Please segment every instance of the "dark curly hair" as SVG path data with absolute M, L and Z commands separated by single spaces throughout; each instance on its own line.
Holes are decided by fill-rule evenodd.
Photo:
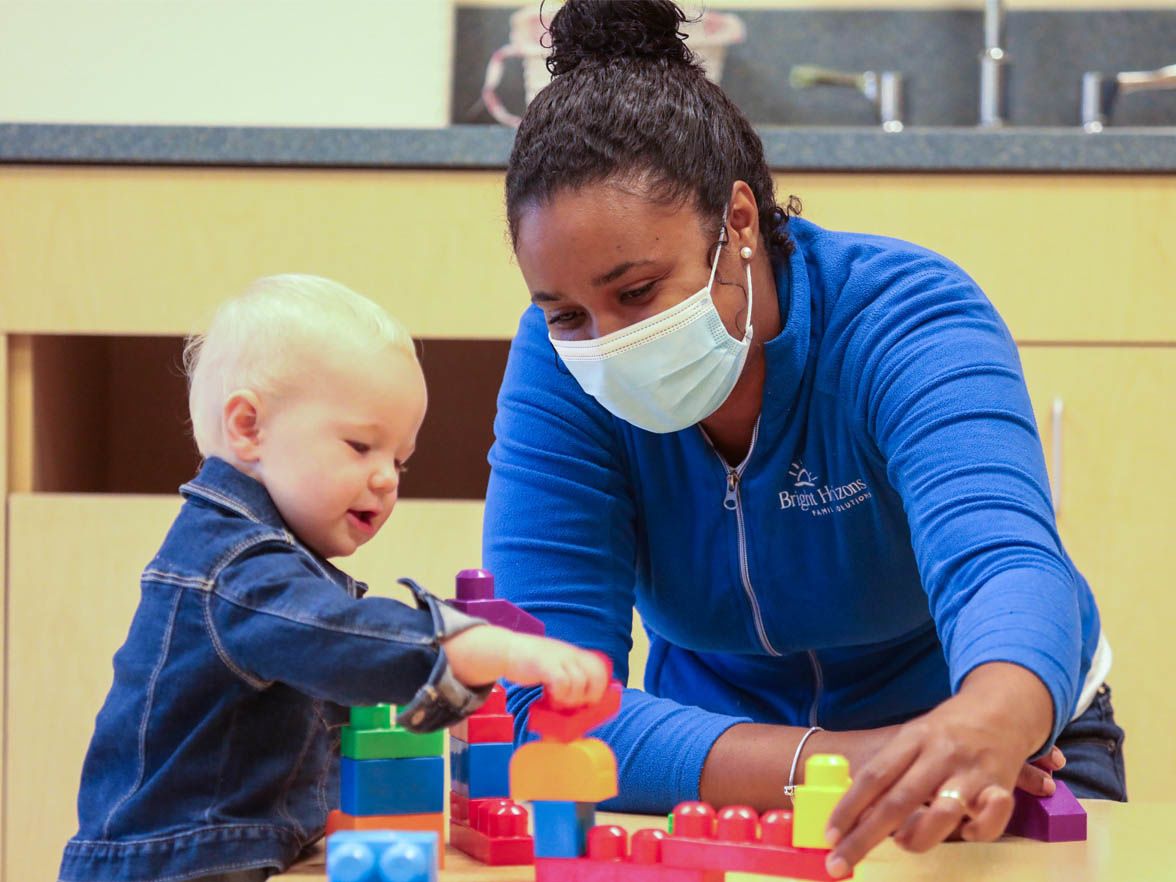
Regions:
M 759 209 L 761 234 L 775 253 L 788 256 L 794 247 L 786 232 L 786 218 L 799 212 L 799 201 L 791 196 L 785 209 L 777 205 L 773 180 L 763 154 L 762 142 L 749 121 L 719 87 L 707 79 L 679 31 L 687 16 L 672 0 L 568 0 L 549 24 L 552 52 L 546 63 L 553 76 L 552 83 L 538 93 L 523 117 L 514 142 L 506 177 L 506 207 L 512 245 L 517 246 L 519 213 L 526 204 L 545 201 L 561 190 L 612 179 L 640 185 L 650 198 L 668 205 L 692 200 L 697 210 L 718 228 L 734 182 L 743 179 L 751 188 Z

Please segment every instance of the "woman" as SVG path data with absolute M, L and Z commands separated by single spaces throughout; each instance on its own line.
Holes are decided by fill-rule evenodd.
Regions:
M 839 877 L 887 834 L 909 849 L 925 850 L 958 829 L 965 839 L 994 839 L 1008 822 L 1014 784 L 1047 795 L 1056 769 L 1078 795 L 1125 799 L 1120 740 L 1104 681 L 1111 661 L 1092 594 L 1058 541 L 1039 442 L 1014 343 L 991 305 L 967 274 L 937 254 L 892 239 L 826 231 L 777 206 L 759 138 L 742 114 L 694 63 L 677 32 L 684 16 L 669 0 L 569 1 L 551 21 L 553 82 L 535 98 L 518 131 L 507 175 L 507 213 L 516 258 L 535 305 L 523 315 L 500 395 L 485 524 L 485 560 L 507 596 L 544 620 L 549 634 L 607 652 L 624 677 L 634 603 L 650 634 L 645 692 L 627 691 L 620 715 L 599 733 L 618 754 L 622 789 L 614 807 L 659 812 L 684 799 L 773 807 L 814 751 L 848 755 L 856 782 L 831 817 L 829 871 Z M 534 692 L 516 689 L 511 709 L 523 713 Z

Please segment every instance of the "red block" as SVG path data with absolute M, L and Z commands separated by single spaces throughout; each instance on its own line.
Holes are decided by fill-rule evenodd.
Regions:
M 566 859 L 556 858 L 536 858 L 535 863 L 535 882 L 723 882 L 724 873 L 704 870 L 690 870 L 659 865 L 647 866 L 617 861 L 596 861 L 585 858 Z
M 555 708 L 545 691 L 531 706 L 528 721 L 528 728 L 545 739 L 567 743 L 584 737 L 586 733 L 616 715 L 620 706 L 623 688 L 618 681 L 612 681 L 601 700 L 594 704 L 571 708 Z
M 634 833 L 630 852 L 625 831 L 621 827 L 605 825 L 593 827 L 587 832 L 587 857 L 574 859 L 541 858 L 536 860 L 536 882 L 562 882 L 567 879 L 576 882 L 723 882 L 725 872 L 696 868 L 671 867 L 661 863 L 661 845 L 668 836 L 663 830 L 643 829 Z
M 509 714 L 487 714 L 478 713 L 460 721 L 450 729 L 450 735 L 469 744 L 480 743 L 507 743 L 513 741 L 513 730 L 514 716 Z
M 486 715 L 507 714 L 506 699 L 506 694 L 504 689 L 499 683 L 495 683 L 492 688 L 491 692 L 486 701 L 474 712 L 473 716 Z
M 787 848 L 748 843 L 731 843 L 714 840 L 695 840 L 671 835 L 662 846 L 663 863 L 670 866 L 691 867 L 723 871 L 736 871 L 785 876 L 794 878 L 832 882 L 833 878 L 825 871 L 825 862 L 829 852 L 824 850 Z
M 510 799 L 471 800 L 468 805 L 470 815 L 468 824 L 451 816 L 450 831 L 450 844 L 481 862 L 492 865 L 526 865 L 534 863 L 533 840 L 527 832 L 527 810 Z
M 723 871 L 738 871 L 816 880 L 832 880 L 824 868 L 829 850 L 791 847 L 793 818 L 790 812 L 775 809 L 759 817 L 753 809 L 743 806 L 726 807 L 717 813 L 706 803 L 691 802 L 679 804 L 673 812 L 674 835 L 659 842 L 662 864 L 679 867 Z
M 492 797 L 471 799 L 467 796 L 451 789 L 449 796 L 450 808 L 450 817 L 469 825 L 471 816 L 475 816 L 482 804 L 501 803 L 505 799 L 501 797 Z

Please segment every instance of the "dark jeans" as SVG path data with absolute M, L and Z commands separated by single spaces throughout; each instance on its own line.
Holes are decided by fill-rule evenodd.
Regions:
M 1067 765 L 1054 776 L 1066 783 L 1075 796 L 1083 798 L 1105 799 L 1126 802 L 1127 798 L 1123 750 L 1124 732 L 1115 722 L 1110 687 L 1104 684 L 1087 710 L 1064 728 L 1056 743 L 1065 756 Z

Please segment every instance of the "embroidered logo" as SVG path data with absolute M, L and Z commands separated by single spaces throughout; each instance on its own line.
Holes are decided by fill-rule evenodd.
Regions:
M 792 463 L 789 476 L 794 478 L 794 487 L 815 487 L 819 476 L 813 474 L 803 467 L 802 461 L 798 460 Z
M 848 482 L 836 484 L 825 483 L 819 486 L 820 477 L 804 467 L 802 460 L 793 461 L 788 476 L 794 480 L 794 489 L 779 490 L 780 510 L 796 509 L 817 518 L 846 511 L 872 498 L 872 491 L 861 477 Z

